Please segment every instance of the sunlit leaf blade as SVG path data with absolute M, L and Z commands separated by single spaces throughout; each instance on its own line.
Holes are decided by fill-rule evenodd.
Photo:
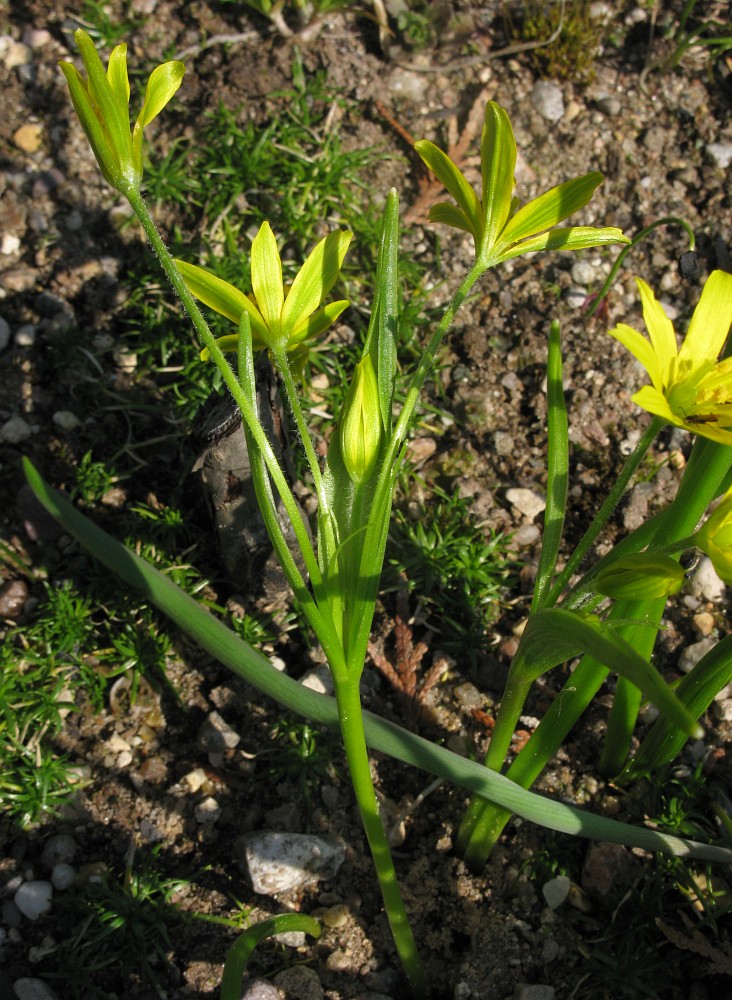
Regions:
M 321 240 L 311 252 L 293 281 L 282 309 L 282 330 L 288 333 L 293 329 L 297 329 L 301 321 L 315 311 L 336 282 L 353 234 L 346 231 L 333 231 Z
M 110 83 L 106 72 L 92 40 L 87 33 L 80 29 L 75 32 L 75 39 L 81 52 L 88 79 L 87 86 L 91 98 L 96 106 L 94 115 L 102 115 L 116 149 L 120 151 L 131 148 L 131 136 L 128 103 L 119 101 Z
M 267 918 L 250 927 L 240 935 L 231 946 L 226 956 L 220 990 L 220 1000 L 242 1000 L 242 980 L 249 959 L 256 945 L 267 938 L 279 934 L 298 932 L 305 932 L 317 939 L 322 931 L 316 919 L 305 914 L 285 913 Z
M 701 732 L 697 722 L 661 678 L 655 669 L 633 649 L 627 641 L 594 616 L 585 616 L 558 608 L 540 610 L 530 617 L 522 637 L 518 652 L 512 664 L 509 680 L 514 673 L 523 680 L 535 679 L 548 669 L 583 652 L 630 681 L 643 691 L 662 713 L 677 726 L 698 738 Z
M 239 336 L 236 334 L 231 334 L 216 339 L 216 343 L 220 350 L 225 353 L 230 353 L 238 351 Z M 210 353 L 207 347 L 200 352 L 201 361 L 206 361 L 210 360 Z
M 435 223 L 441 223 L 471 233 L 473 232 L 472 225 L 460 208 L 450 203 L 441 202 L 436 204 L 429 209 L 429 221 Z
M 489 256 L 492 261 L 498 260 L 505 261 L 527 253 L 545 250 L 576 250 L 609 244 L 630 242 L 619 228 L 571 227 L 557 229 L 532 237 L 506 249 L 502 241 Z
M 127 583 L 146 594 L 154 604 L 214 657 L 261 691 L 297 713 L 334 728 L 339 727 L 335 699 L 313 692 L 274 668 L 266 658 L 233 633 L 207 610 L 178 588 L 173 581 L 120 544 L 77 510 L 59 494 L 47 486 L 29 461 L 24 458 L 23 463 L 27 479 L 39 501 L 68 531 L 98 559 Z M 586 813 L 581 810 L 524 790 L 503 776 L 366 712 L 364 716 L 367 740 L 370 746 L 400 760 L 452 781 L 521 816 L 555 830 L 682 856 L 697 857 L 728 864 L 732 862 L 732 851 L 689 841 Z
M 596 189 L 603 182 L 603 175 L 598 172 L 591 172 L 582 177 L 570 180 L 551 189 L 520 208 L 507 224 L 500 237 L 502 243 L 509 244 L 546 231 L 566 219 L 588 203 Z
M 249 314 L 255 336 L 267 340 L 268 330 L 257 308 L 245 294 L 229 283 L 219 278 L 207 269 L 179 260 L 175 260 L 190 292 L 203 303 L 238 325 L 243 311 Z
M 98 118 L 85 83 L 76 68 L 70 62 L 62 61 L 59 65 L 67 81 L 73 106 L 86 135 L 96 159 L 107 181 L 114 187 L 119 181 L 119 162 L 110 142 L 109 137 Z
M 415 148 L 425 164 L 435 175 L 455 200 L 469 222 L 477 243 L 482 230 L 482 214 L 480 202 L 474 190 L 454 163 L 446 154 L 431 142 L 427 140 L 420 140 L 415 143 Z
M 492 100 L 486 106 L 481 145 L 483 232 L 482 250 L 489 252 L 507 222 L 512 202 L 515 181 L 514 177 L 517 153 L 515 140 L 511 124 L 506 111 Z
M 380 249 L 377 265 L 377 288 L 378 314 L 376 332 L 376 342 L 371 351 L 372 360 L 377 376 L 379 403 L 383 430 L 388 439 L 391 429 L 394 388 L 397 365 L 397 338 L 399 290 L 398 285 L 399 207 L 398 194 L 392 188 L 387 198 L 382 225 Z

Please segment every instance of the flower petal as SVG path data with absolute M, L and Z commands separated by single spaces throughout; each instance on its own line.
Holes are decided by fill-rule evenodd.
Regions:
M 174 95 L 180 86 L 185 70 L 184 63 L 177 61 L 170 61 L 156 67 L 151 74 L 147 84 L 143 105 L 137 120 L 138 124 L 144 128 L 157 116 Z
M 311 340 L 317 337 L 328 329 L 345 310 L 350 304 L 350 300 L 337 300 L 327 304 L 296 324 L 289 335 L 287 345 L 288 352 L 295 346 L 305 340 Z
M 261 315 L 256 307 L 246 295 L 230 284 L 206 269 L 180 260 L 175 261 L 190 292 L 203 303 L 229 319 L 238 326 L 243 312 L 246 311 L 250 317 L 253 333 L 266 343 L 270 340 L 270 335 Z
M 490 251 L 508 220 L 515 185 L 516 145 L 512 127 L 505 109 L 492 101 L 487 103 L 481 142 L 482 201 L 483 219 L 482 251 Z
M 662 418 L 668 422 L 681 427 L 686 426 L 682 418 L 671 409 L 665 396 L 653 387 L 647 385 L 632 396 L 633 402 L 647 411 Z
M 251 272 L 252 286 L 258 308 L 264 321 L 271 333 L 270 340 L 279 341 L 281 337 L 281 322 L 284 293 L 281 261 L 275 237 L 269 224 L 266 220 L 261 226 L 252 243 L 251 254 Z
M 662 394 L 664 386 L 661 366 L 649 340 L 636 330 L 624 324 L 619 324 L 609 331 L 609 335 L 620 342 L 632 354 L 648 373 L 656 391 Z
M 469 222 L 471 231 L 478 243 L 482 232 L 482 210 L 480 202 L 474 190 L 454 163 L 444 152 L 431 142 L 427 140 L 418 140 L 414 147 L 427 167 L 431 170 L 455 200 Z
M 707 280 L 693 315 L 683 344 L 679 351 L 679 361 L 691 361 L 695 367 L 703 360 L 717 360 L 727 338 L 732 322 L 732 275 L 719 270 L 714 270 Z
M 347 231 L 334 231 L 321 240 L 311 252 L 293 281 L 286 298 L 281 313 L 283 336 L 290 340 L 294 330 L 315 311 L 336 282 L 353 234 Z
M 131 157 L 131 135 L 128 103 L 119 99 L 120 95 L 112 86 L 91 38 L 84 30 L 80 29 L 75 32 L 75 39 L 80 50 L 88 78 L 87 91 L 95 107 L 96 117 L 102 121 L 108 132 L 118 160 Z M 115 58 L 116 66 L 112 68 L 116 87 L 120 86 L 120 60 L 123 53 L 119 53 Z
M 110 56 L 107 71 L 107 77 L 113 92 L 121 108 L 125 108 L 129 117 L 130 89 L 126 57 L 127 47 L 125 43 L 115 46 Z
M 90 144 L 93 153 L 105 178 L 113 187 L 117 187 L 120 180 L 120 167 L 118 158 L 112 146 L 109 134 L 102 124 L 97 115 L 95 106 L 88 92 L 87 83 L 73 64 L 67 61 L 61 61 L 59 65 L 67 81 L 73 106 Z
M 667 388 L 670 384 L 677 360 L 678 349 L 673 326 L 659 302 L 650 288 L 642 279 L 638 278 L 637 283 L 641 296 L 644 320 L 649 333 L 651 343 L 661 368 L 663 383 Z
M 508 244 L 543 232 L 554 227 L 588 203 L 596 189 L 603 181 L 603 175 L 598 172 L 591 172 L 582 177 L 568 181 L 551 189 L 522 207 L 510 219 L 500 236 L 500 242 Z

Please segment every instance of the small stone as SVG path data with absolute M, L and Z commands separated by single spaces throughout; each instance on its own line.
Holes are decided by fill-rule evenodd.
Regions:
M 693 619 L 693 625 L 696 632 L 703 638 L 708 637 L 714 629 L 714 617 L 708 612 L 698 612 Z
M 4 318 L 0 317 L 0 351 L 4 350 L 8 345 L 10 338 L 10 326 Z
M 215 798 L 209 796 L 201 801 L 195 808 L 194 812 L 196 820 L 199 824 L 208 823 L 214 823 L 221 817 L 221 807 Z
M 603 842 L 591 844 L 588 850 L 582 872 L 582 889 L 594 897 L 606 898 L 611 895 L 619 898 L 636 876 L 638 868 L 638 862 L 628 849 L 621 845 Z
M 718 720 L 727 722 L 732 721 L 732 698 L 726 698 L 721 700 L 715 700 L 713 706 L 713 711 L 715 716 Z
M 571 309 L 582 309 L 587 300 L 587 289 L 574 286 L 568 289 L 563 293 L 562 300 Z
M 23 326 L 19 327 L 15 334 L 14 339 L 15 344 L 20 347 L 30 347 L 35 344 L 36 336 L 36 327 L 31 324 L 24 324 Z
M 56 995 L 46 983 L 39 979 L 27 977 L 15 980 L 13 984 L 13 989 L 14 997 L 18 1000 L 56 1000 Z
M 129 751 L 131 748 L 130 744 L 121 736 L 115 732 L 109 738 L 106 742 L 106 744 L 110 751 L 114 753 L 120 753 L 124 751 Z
M 263 979 L 258 979 L 246 984 L 240 1000 L 280 1000 L 282 994 L 274 985 Z
M 514 991 L 513 1000 L 555 1000 L 556 996 L 555 988 L 542 984 L 516 984 Z
M 345 857 L 345 846 L 333 838 L 302 834 L 272 832 L 245 834 L 236 840 L 235 849 L 237 856 L 245 868 L 254 891 L 264 895 L 272 895 L 293 890 L 303 885 L 333 877 L 341 866 Z
M 504 456 L 511 455 L 514 449 L 514 438 L 506 432 L 499 431 L 494 434 L 494 445 L 496 453 Z
M 210 713 L 199 731 L 198 741 L 201 748 L 209 752 L 222 752 L 236 747 L 240 741 L 240 736 L 232 727 L 228 725 L 218 712 Z
M 198 768 L 184 775 L 183 780 L 189 788 L 190 792 L 194 793 L 198 791 L 206 781 L 207 779 L 204 769 Z
M 529 547 L 537 543 L 541 536 L 540 528 L 534 524 L 522 524 L 513 535 L 513 541 L 520 547 Z
M 701 559 L 688 587 L 688 593 L 712 603 L 721 603 L 725 595 L 725 585 L 718 576 L 710 559 L 706 556 Z
M 708 636 L 695 643 L 691 644 L 684 648 L 679 657 L 678 664 L 678 668 L 685 673 L 689 673 L 703 657 L 707 653 L 716 646 L 716 640 L 712 637 Z
M 310 670 L 300 679 L 300 683 L 307 688 L 321 694 L 331 695 L 333 692 L 333 682 L 329 667 L 325 664 L 319 664 Z
M 4 67 L 9 70 L 26 65 L 32 61 L 32 54 L 28 45 L 22 43 L 15 40 L 9 35 L 0 36 L 0 58 Z
M 116 765 L 119 769 L 123 769 L 127 767 L 132 763 L 133 757 L 132 753 L 128 750 L 123 752 L 119 754 L 115 761 Z
M 18 416 L 13 416 L 0 427 L 0 441 L 13 445 L 21 443 L 31 437 L 35 430 L 22 418 Z
M 139 772 L 144 781 L 153 784 L 160 784 L 166 780 L 168 776 L 168 769 L 164 761 L 155 756 L 146 759 L 139 768 Z
M 25 153 L 32 154 L 38 151 L 42 143 L 43 130 L 42 125 L 35 123 L 29 123 L 21 126 L 14 132 L 12 139 L 15 146 Z
M 585 287 L 591 286 L 596 281 L 596 269 L 589 261 L 580 259 L 574 262 L 571 271 L 572 280 L 578 285 Z
M 20 238 L 15 234 L 5 233 L 0 244 L 0 253 L 7 256 L 14 254 L 20 249 L 21 243 Z
M 466 682 L 455 687 L 453 692 L 460 706 L 467 709 L 477 708 L 483 705 L 484 697 L 471 682 Z
M 44 880 L 31 880 L 22 884 L 15 894 L 13 901 L 21 913 L 30 920 L 34 921 L 50 910 L 53 891 L 53 886 L 51 882 Z
M 77 416 L 70 411 L 65 410 L 55 411 L 52 417 L 53 423 L 60 429 L 67 432 L 71 432 L 80 426 L 81 422 Z
M 32 50 L 37 50 L 43 48 L 51 42 L 52 36 L 48 29 L 32 28 L 24 31 L 22 37 L 22 43 Z
M 350 918 L 350 909 L 344 904 L 338 904 L 327 909 L 322 915 L 322 919 L 326 926 L 332 928 L 339 928 L 345 926 L 348 922 Z
M 526 488 L 511 488 L 506 491 L 506 499 L 525 517 L 531 521 L 540 513 L 544 511 L 546 507 L 546 499 L 530 489 Z
M 727 170 L 732 162 L 732 143 L 724 143 L 718 142 L 708 144 L 705 148 L 706 153 L 715 166 L 722 170 Z
M 45 844 L 41 857 L 42 862 L 49 869 L 53 869 L 58 863 L 70 864 L 73 860 L 76 854 L 77 848 L 77 843 L 71 835 L 67 834 L 58 834 L 51 837 Z
M 51 876 L 51 880 L 54 887 L 59 890 L 64 890 L 70 888 L 74 883 L 76 874 L 74 869 L 70 864 L 60 863 L 54 866 Z
M 552 122 L 558 122 L 564 116 L 565 110 L 563 97 L 561 89 L 555 84 L 541 79 L 533 87 L 531 93 L 531 102 L 537 112 L 546 120 Z
M 284 991 L 287 997 L 293 1000 L 323 1000 L 324 995 L 322 986 L 315 971 L 307 966 L 299 965 L 279 972 L 273 979 L 274 983 Z
M 597 100 L 597 106 L 601 112 L 609 117 L 616 117 L 622 112 L 622 105 L 620 99 L 613 95 L 602 95 Z
M 24 580 L 18 579 L 6 581 L 0 588 L 0 619 L 16 619 L 22 612 L 28 597 L 28 587 Z
M 553 910 L 557 909 L 567 898 L 569 894 L 571 886 L 571 880 L 566 876 L 560 875 L 550 880 L 542 886 L 542 893 L 549 908 Z

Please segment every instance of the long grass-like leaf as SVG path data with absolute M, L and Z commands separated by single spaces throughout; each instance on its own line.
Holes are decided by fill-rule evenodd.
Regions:
M 73 507 L 71 503 L 46 484 L 30 461 L 24 458 L 25 474 L 37 498 L 64 528 L 122 580 L 146 594 L 152 602 L 211 655 L 267 695 L 301 715 L 336 729 L 339 723 L 335 700 L 310 690 L 275 669 L 266 657 L 249 646 L 169 579 L 119 543 Z M 371 714 L 365 713 L 367 744 L 383 753 L 449 780 L 530 821 L 557 831 L 685 857 L 694 857 L 720 863 L 732 864 L 732 850 L 712 845 L 706 845 L 597 816 L 524 790 L 508 779 Z

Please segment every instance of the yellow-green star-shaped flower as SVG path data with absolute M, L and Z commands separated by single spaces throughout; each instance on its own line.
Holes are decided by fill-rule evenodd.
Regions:
M 706 282 L 682 346 L 678 348 L 673 326 L 651 289 L 642 279 L 637 279 L 642 301 L 643 315 L 650 339 L 623 323 L 609 332 L 628 349 L 648 372 L 652 385 L 644 387 L 632 397 L 639 406 L 673 424 L 723 444 L 732 445 L 732 358 L 718 360 L 732 324 L 732 275 L 718 270 L 712 273 Z
M 234 322 L 238 328 L 243 312 L 249 314 L 254 349 L 268 349 L 276 353 L 285 351 L 297 368 L 301 368 L 308 355 L 307 342 L 324 332 L 350 304 L 348 300 L 340 300 L 321 305 L 337 279 L 353 234 L 347 231 L 334 231 L 319 242 L 309 255 L 287 291 L 283 283 L 281 260 L 275 237 L 268 222 L 264 222 L 253 241 L 251 251 L 251 271 L 252 293 L 248 295 L 206 269 L 180 260 L 176 261 L 189 291 L 203 303 Z M 239 333 L 218 338 L 217 342 L 222 351 L 237 351 Z M 204 349 L 201 358 L 209 358 L 208 350 Z
M 439 222 L 471 233 L 475 241 L 476 257 L 486 268 L 526 253 L 542 250 L 574 250 L 612 243 L 630 243 L 620 229 L 583 227 L 554 228 L 562 221 L 586 205 L 603 179 L 602 173 L 593 172 L 561 184 L 523 206 L 514 195 L 517 148 L 511 124 L 506 111 L 494 102 L 487 102 L 481 145 L 482 190 L 480 199 L 474 189 L 448 155 L 428 140 L 417 141 L 415 148 L 426 165 L 444 185 L 458 204 L 440 203 L 432 207 L 429 214 L 430 221 Z
M 143 174 L 142 146 L 143 130 L 161 111 L 179 88 L 185 69 L 181 62 L 171 61 L 155 67 L 148 81 L 143 105 L 131 131 L 129 112 L 130 90 L 126 59 L 127 45 L 122 43 L 112 50 L 106 72 L 89 34 L 80 29 L 74 33 L 87 74 L 85 79 L 72 63 L 65 61 L 59 63 L 68 83 L 73 104 L 103 174 L 110 185 L 124 194 L 139 190 Z

